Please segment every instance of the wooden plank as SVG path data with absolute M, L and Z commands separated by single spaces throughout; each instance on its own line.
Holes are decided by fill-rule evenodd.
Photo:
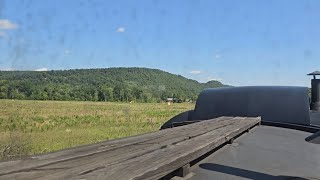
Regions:
M 187 175 L 188 173 L 189 175 L 190 169 L 190 164 L 189 163 L 179 168 L 175 174 L 176 176 L 181 177 L 186 177 Z
M 19 173 L 15 173 L 15 179 L 24 178 L 26 174 L 32 174 L 32 179 L 36 178 L 43 175 L 48 175 L 48 173 L 58 172 L 55 176 L 54 174 L 55 179 L 63 179 L 69 178 L 76 173 L 77 174 L 84 172 L 88 169 L 94 169 L 97 167 L 97 163 L 101 162 L 101 159 L 104 159 L 104 163 L 108 162 L 111 163 L 116 163 L 121 160 L 124 161 L 131 158 L 135 156 L 139 156 L 146 153 L 162 148 L 164 145 L 159 142 L 159 139 L 155 141 L 150 141 L 138 144 L 134 144 L 134 146 L 126 146 L 116 150 L 108 151 L 107 150 L 105 154 L 101 153 L 93 154 L 85 156 L 81 156 L 81 158 L 77 158 L 69 159 L 65 161 L 59 161 L 54 163 L 38 166 L 34 166 L 28 169 L 21 169 L 18 171 L 12 171 L 9 173 L 17 172 Z M 225 118 L 220 118 L 215 121 L 197 124 L 199 125 L 204 124 L 210 125 L 211 124 L 215 127 L 206 126 L 201 130 L 195 128 L 191 129 L 193 126 L 181 128 L 177 128 L 175 132 L 170 134 L 166 133 L 167 131 L 171 131 L 174 129 L 170 129 L 161 131 L 162 136 L 158 138 L 162 138 L 168 140 L 163 143 L 171 144 L 185 140 L 197 135 L 202 134 L 210 130 L 224 126 L 230 124 L 231 117 L 228 118 L 224 117 Z M 29 169 L 37 169 L 38 173 L 34 173 Z M 60 171 L 68 171 L 68 173 L 60 173 Z M 125 150 L 130 153 L 121 152 Z M 92 164 L 93 167 L 86 167 Z M 179 133 L 179 129 L 184 130 Z M 140 140 L 144 138 L 143 134 Z M 81 167 L 84 163 L 85 167 Z M 38 171 L 41 169 L 43 171 Z M 47 170 L 48 172 L 44 171 Z
M 11 178 L 20 179 L 72 179 L 133 179 L 158 178 L 188 163 L 199 156 L 200 156 L 221 143 L 226 142 L 232 137 L 246 130 L 252 126 L 260 122 L 260 118 L 239 118 L 223 117 L 216 119 L 197 123 L 133 137 L 86 146 L 80 147 L 39 156 L 32 160 L 18 161 L 0 163 L 0 179 L 7 179 Z M 22 161 L 25 166 L 20 166 Z M 99 146 L 102 144 L 106 146 Z
M 126 149 L 130 146 L 134 145 L 140 148 L 138 144 L 146 144 L 149 148 L 150 144 L 160 145 L 161 140 L 165 140 L 169 139 L 174 140 L 175 137 L 178 141 L 185 138 L 184 134 L 191 136 L 196 136 L 197 132 L 195 129 L 196 126 L 200 126 L 203 124 L 207 124 L 206 127 L 219 122 L 226 122 L 226 120 L 232 119 L 234 117 L 221 117 L 209 122 L 202 122 L 197 125 L 192 125 L 183 127 L 178 127 L 174 129 L 168 129 L 151 133 L 130 137 L 120 139 L 116 140 L 107 141 L 95 144 L 78 147 L 47 154 L 35 156 L 30 160 L 22 160 L 0 163 L 0 174 L 6 174 L 14 172 L 24 171 L 49 165 L 63 162 L 67 161 L 80 159 L 88 157 L 91 159 L 95 154 L 100 158 L 100 154 L 107 152 L 116 152 L 120 155 L 119 149 Z M 202 132 L 202 133 L 212 129 L 208 128 L 204 128 Z M 227 120 L 227 125 L 229 122 Z
M 164 136 L 167 140 L 161 143 L 157 142 L 145 144 L 143 148 L 147 149 L 132 149 L 132 147 L 125 148 L 130 153 L 121 155 L 121 150 L 118 149 L 116 152 L 112 152 L 108 153 L 108 157 L 104 156 L 95 157 L 95 161 L 89 160 L 88 162 L 87 160 L 80 162 L 66 162 L 69 168 L 71 164 L 77 164 L 85 163 L 85 165 L 81 167 L 70 168 L 64 173 L 58 172 L 52 175 L 53 178 L 58 179 L 65 178 L 69 178 L 70 175 L 74 175 L 84 173 L 89 170 L 95 169 L 98 167 L 109 165 L 122 163 L 123 162 L 134 157 L 138 157 L 148 153 L 150 153 L 159 149 L 162 149 L 170 145 L 187 140 L 191 138 L 205 133 L 212 130 L 217 129 L 230 124 L 230 119 L 227 121 L 219 121 L 219 125 L 215 125 L 214 127 L 209 126 L 203 127 L 203 133 L 200 129 L 196 129 L 193 131 L 184 131 L 185 135 L 181 133 L 176 136 L 177 137 L 171 136 Z M 56 166 L 46 166 L 46 168 L 56 168 Z M 102 163 L 101 158 L 105 159 Z M 111 156 L 109 156 L 110 154 L 115 154 Z M 61 164 L 57 164 L 61 167 Z
M 239 134 L 252 126 L 259 121 L 252 122 L 252 121 L 241 121 L 230 125 L 207 133 L 189 140 L 170 146 L 167 148 L 156 151 L 127 161 L 123 163 L 110 166 L 106 166 L 98 170 L 93 173 L 89 173 L 85 175 L 79 176 L 75 178 L 86 179 L 104 179 L 107 177 L 111 179 L 155 179 L 159 178 L 163 176 L 206 153 L 224 143 L 228 141 L 233 137 Z
M 151 133 L 124 138 L 115 140 L 101 142 L 101 143 L 94 144 L 77 147 L 46 154 L 32 157 L 30 160 L 23 160 L 0 163 L 0 174 L 2 174 L 25 169 L 26 170 L 31 168 L 45 166 L 45 165 L 54 164 L 58 162 L 62 162 L 67 161 L 72 159 L 76 159 L 97 154 L 116 150 L 120 148 L 125 148 L 129 146 L 140 144 L 149 144 L 155 143 L 154 140 L 160 140 L 164 137 L 163 134 L 165 133 L 167 137 L 171 138 L 177 136 L 184 132 L 193 132 L 189 130 L 194 128 L 196 125 L 191 125 L 183 127 L 185 126 L 178 127 L 174 129 L 168 129 Z M 216 122 L 203 122 L 197 125 L 205 124 L 213 124 L 218 122 L 227 120 L 233 117 L 221 117 L 216 119 L 215 118 Z

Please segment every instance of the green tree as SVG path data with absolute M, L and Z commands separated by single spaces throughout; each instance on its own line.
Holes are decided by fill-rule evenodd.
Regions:
M 150 101 L 151 103 L 153 99 L 152 98 L 152 94 L 144 92 L 143 94 L 144 102 L 150 103 Z
M 107 101 L 107 92 L 108 86 L 105 84 L 100 87 L 100 91 L 102 92 L 104 99 L 104 101 Z
M 224 85 L 217 81 L 212 81 L 205 83 L 200 83 L 196 81 L 155 69 L 139 68 L 109 68 L 107 69 L 81 69 L 58 71 L 37 72 L 27 71 L 7 71 L 9 72 L 0 71 L 0 98 L 30 99 L 49 100 L 69 100 L 112 101 L 127 101 L 149 102 L 165 100 L 174 94 L 176 98 L 185 99 L 196 99 L 196 96 L 205 88 L 220 87 Z

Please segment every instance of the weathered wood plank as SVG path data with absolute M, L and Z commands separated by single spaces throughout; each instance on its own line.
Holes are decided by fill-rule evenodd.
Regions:
M 151 133 L 115 140 L 107 141 L 95 144 L 82 146 L 77 148 L 73 148 L 52 153 L 41 155 L 35 156 L 30 160 L 22 160 L 6 162 L 0 163 L 0 174 L 6 174 L 11 172 L 20 171 L 27 171 L 33 168 L 37 168 L 53 164 L 61 163 L 66 161 L 73 160 L 82 159 L 87 157 L 91 158 L 96 155 L 101 159 L 100 156 L 101 153 L 110 152 L 114 151 L 120 154 L 119 149 L 126 149 L 130 146 L 134 145 L 138 147 L 140 145 L 146 144 L 148 147 L 152 144 L 158 145 L 161 140 L 165 141 L 165 140 L 177 138 L 178 140 L 186 137 L 182 135 L 185 134 L 191 133 L 190 136 L 197 135 L 197 131 L 194 127 L 204 124 L 210 125 L 225 121 L 230 119 L 233 117 L 221 117 L 216 119 L 212 122 L 202 122 L 197 125 L 192 125 L 183 127 L 179 127 L 174 129 L 168 129 Z M 208 131 L 208 128 L 204 128 L 202 133 Z
M 220 128 L 189 140 L 170 146 L 164 149 L 161 149 L 137 158 L 129 160 L 123 163 L 109 166 L 105 166 L 104 168 L 100 167 L 100 169 L 88 174 L 76 177 L 75 179 L 79 178 L 90 179 L 106 179 L 106 177 L 113 179 L 153 179 L 161 177 L 191 161 L 197 158 L 222 144 L 226 142 L 231 138 L 244 131 L 255 124 L 251 122 L 240 121 L 237 123 L 231 124 L 224 128 Z M 254 122 L 258 124 L 258 121 Z
M 178 143 L 200 135 L 205 133 L 222 127 L 230 124 L 231 119 L 227 119 L 223 121 L 219 121 L 219 124 L 215 125 L 214 127 L 210 126 L 205 126 L 202 131 L 198 129 L 196 129 L 189 131 L 183 131 L 179 133 L 174 135 L 166 134 L 159 139 L 166 139 L 163 141 L 155 140 L 151 142 L 141 144 L 124 148 L 126 149 L 117 149 L 117 151 L 109 152 L 107 154 L 103 154 L 95 157 L 89 157 L 92 159 L 81 159 L 81 161 L 75 161 L 65 162 L 66 167 L 69 167 L 64 173 L 58 172 L 49 176 L 55 179 L 69 178 L 75 175 L 78 175 L 97 168 L 98 167 L 112 165 L 121 163 L 129 159 L 133 159 L 135 157 L 139 157 L 157 150 L 165 148 L 170 145 Z M 48 166 L 44 167 L 50 169 L 54 168 L 61 167 L 61 163 L 52 166 Z M 105 161 L 101 161 L 102 158 Z M 75 167 L 70 168 L 72 166 Z M 76 164 L 77 166 L 73 165 Z
M 151 178 L 163 176 L 178 165 L 183 162 L 182 166 L 188 163 L 187 161 L 200 155 L 213 145 L 207 143 L 204 138 L 209 134 L 214 132 L 215 136 L 210 138 L 226 137 L 234 135 L 231 133 L 240 133 L 244 131 L 249 127 L 260 122 L 260 118 L 242 118 L 222 117 L 214 120 L 204 121 L 188 125 L 133 137 L 99 143 L 47 154 L 38 156 L 31 160 L 17 161 L 0 163 L 0 179 L 14 178 L 17 179 L 69 179 L 73 178 L 78 179 L 94 179 L 98 178 L 103 179 L 110 179 L 107 177 L 114 179 Z M 199 146 L 204 148 L 194 149 L 194 156 L 191 152 L 187 152 L 181 147 L 190 148 L 186 144 L 195 144 L 200 142 Z M 182 156 L 186 159 L 172 163 L 171 158 L 176 159 L 182 153 L 186 153 Z M 211 144 L 219 144 L 221 141 L 210 141 Z M 146 163 L 151 166 L 144 167 Z M 201 146 L 201 144 L 208 144 L 205 146 Z M 163 169 L 162 165 L 168 167 Z M 171 157 L 172 153 L 176 156 Z M 227 141 L 227 138 L 222 141 Z
M 21 169 L 18 171 L 11 171 L 11 173 L 16 172 L 19 173 L 14 173 L 16 179 L 22 178 L 23 179 L 27 173 L 30 178 L 32 173 L 32 179 L 39 177 L 43 175 L 48 175 L 48 173 L 58 172 L 57 175 L 53 176 L 55 179 L 68 178 L 76 173 L 82 173 L 88 169 L 93 169 L 97 167 L 97 163 L 101 163 L 101 159 L 104 159 L 103 163 L 118 163 L 118 161 L 124 161 L 131 158 L 135 156 L 139 156 L 144 154 L 155 150 L 167 145 L 167 144 L 179 142 L 204 133 L 210 130 L 213 130 L 213 128 L 209 126 L 204 126 L 203 130 L 191 129 L 190 131 L 191 125 L 190 127 L 178 128 L 172 133 L 164 133 L 167 131 L 172 131 L 172 129 L 165 130 L 161 131 L 162 136 L 157 139 L 154 139 L 150 141 L 140 141 L 144 138 L 144 134 L 142 138 L 138 139 L 140 143 L 133 146 L 125 146 L 115 150 L 107 151 L 103 151 L 102 153 L 98 153 L 85 156 L 81 156 L 81 158 L 77 158 L 69 159 L 65 161 L 59 161 L 55 163 L 47 164 L 44 166 L 34 166 L 28 169 Z M 208 125 L 213 124 L 214 128 L 218 128 L 222 126 L 230 124 L 230 121 L 228 121 L 231 117 L 225 118 L 220 118 L 216 121 L 204 123 Z M 31 171 L 31 169 L 38 171 L 36 174 Z M 61 171 L 68 172 L 66 173 L 59 173 Z M 93 167 L 86 167 L 92 164 Z M 163 139 L 163 142 L 159 141 Z M 80 165 L 85 165 L 83 167 Z M 217 125 L 214 124 L 220 123 Z
M 159 141 L 173 138 L 174 137 L 181 136 L 181 132 L 182 133 L 194 132 L 189 130 L 194 128 L 197 125 L 192 125 L 186 126 L 178 127 L 174 129 L 168 129 L 151 133 L 124 138 L 115 140 L 101 142 L 99 143 L 72 148 L 51 153 L 35 156 L 30 159 L 26 160 L 22 160 L 6 162 L 0 163 L 0 174 L 2 174 L 20 170 L 25 169 L 25 170 L 36 167 L 41 167 L 47 165 L 53 164 L 70 160 L 74 159 L 78 159 L 89 156 L 93 156 L 94 154 L 98 154 L 106 152 L 114 151 L 120 148 L 126 148 L 129 146 L 143 144 L 151 144 L 158 143 L 154 141 Z M 221 117 L 216 119 L 215 118 L 216 122 L 200 122 L 203 124 L 213 124 L 233 118 L 231 117 Z M 205 128 L 203 132 L 206 132 Z M 167 136 L 162 136 L 165 134 Z

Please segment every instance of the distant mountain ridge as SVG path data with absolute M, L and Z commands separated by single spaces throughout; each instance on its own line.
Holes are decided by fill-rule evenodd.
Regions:
M 203 89 L 208 88 L 223 87 L 225 85 L 218 81 L 210 81 L 206 83 L 199 83 L 198 81 L 186 78 L 182 76 L 169 73 L 158 69 L 140 68 L 126 68 L 120 67 L 118 68 L 88 69 L 60 70 L 48 71 L 39 72 L 33 71 L 0 71 L 0 98 L 25 99 L 48 100 L 78 100 L 101 101 L 134 101 L 149 102 L 160 101 L 173 96 L 185 100 L 194 100 Z

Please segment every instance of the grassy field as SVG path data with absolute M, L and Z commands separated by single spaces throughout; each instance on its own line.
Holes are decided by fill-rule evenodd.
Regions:
M 78 102 L 40 101 L 22 101 L 0 100 L 0 159 L 6 159 L 14 157 L 48 152 L 79 145 L 91 143 L 134 135 L 158 130 L 163 123 L 178 113 L 195 108 L 193 103 L 189 103 L 174 104 L 169 106 L 164 103 L 123 103 L 89 102 Z

